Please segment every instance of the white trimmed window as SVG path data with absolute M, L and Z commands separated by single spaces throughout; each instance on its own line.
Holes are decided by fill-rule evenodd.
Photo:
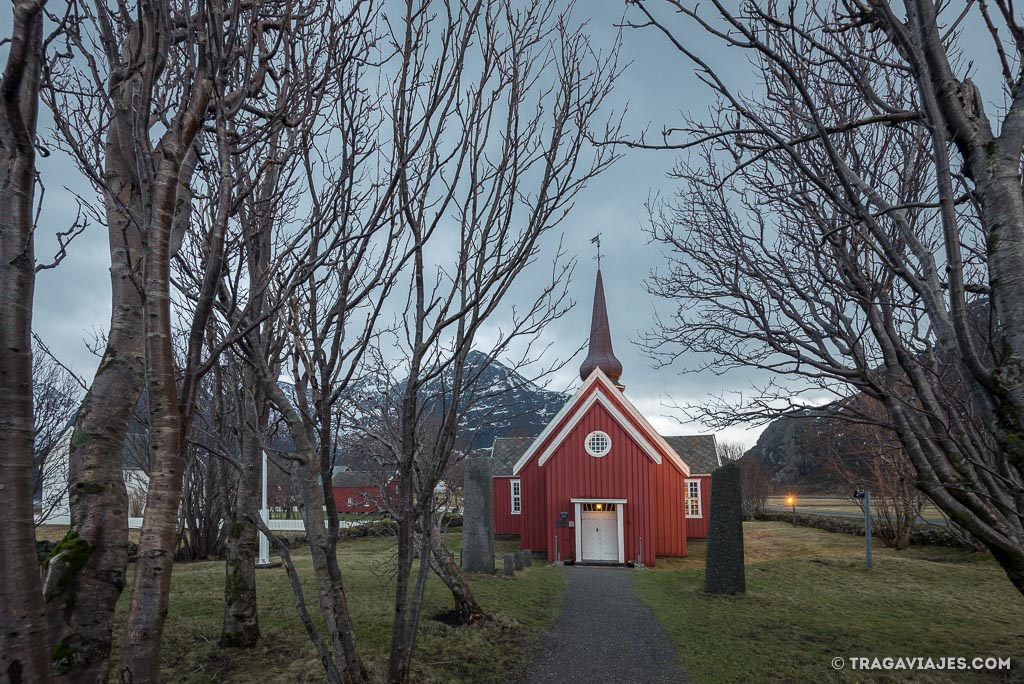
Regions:
M 685 481 L 686 487 L 685 512 L 685 518 L 702 518 L 700 491 L 700 481 L 697 479 L 688 479 Z
M 521 514 L 521 484 L 520 480 L 516 479 L 510 481 L 511 489 L 511 514 L 516 515 Z
M 603 457 L 609 453 L 611 446 L 611 440 L 608 434 L 602 431 L 594 431 L 587 435 L 584 446 L 588 454 L 594 457 Z

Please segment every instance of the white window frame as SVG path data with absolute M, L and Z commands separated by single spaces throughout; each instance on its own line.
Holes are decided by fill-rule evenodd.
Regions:
M 522 507 L 522 495 L 521 480 L 517 479 L 512 479 L 510 483 L 511 511 L 511 515 L 520 515 Z
M 612 444 L 611 438 L 606 432 L 598 430 L 592 432 L 587 435 L 584 441 L 584 446 L 587 453 L 591 456 L 597 458 L 603 457 L 610 453 Z M 607 445 L 607 447 L 602 451 L 597 451 L 592 448 L 590 444 L 591 438 L 595 437 L 603 437 Z
M 688 479 L 685 480 L 686 490 L 686 496 L 684 502 L 685 517 L 689 519 L 697 519 L 702 518 L 701 485 L 700 479 Z M 696 513 L 691 513 L 690 502 L 696 502 Z M 691 486 L 696 486 L 696 496 L 691 496 Z

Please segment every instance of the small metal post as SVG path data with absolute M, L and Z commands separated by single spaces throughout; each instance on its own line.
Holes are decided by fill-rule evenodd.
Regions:
M 268 506 L 267 485 L 267 456 L 265 450 L 262 455 L 262 495 L 261 508 L 259 514 L 268 528 L 270 524 L 270 518 Z M 270 546 L 268 537 L 261 531 L 259 533 L 259 556 L 256 563 L 256 568 L 268 568 L 277 567 L 281 563 L 276 563 L 271 561 L 269 556 Z
M 870 497 L 870 492 L 865 489 L 864 496 L 866 550 L 866 566 L 869 571 L 872 567 L 872 535 L 871 520 Z
M 795 498 L 793 498 L 792 509 L 792 526 L 796 526 L 797 525 L 796 520 L 796 509 Z
M 643 567 L 643 560 L 642 562 L 643 554 L 643 542 L 642 537 L 640 535 L 638 545 L 638 550 L 637 567 Z
M 556 564 L 561 562 L 560 554 L 559 541 L 559 536 L 556 531 L 555 540 L 555 546 Z

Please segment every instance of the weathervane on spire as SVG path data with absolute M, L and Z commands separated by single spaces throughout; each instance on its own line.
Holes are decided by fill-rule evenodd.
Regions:
M 596 245 L 597 250 L 597 254 L 596 258 L 597 260 L 598 270 L 600 270 L 601 254 L 600 249 L 601 245 L 600 241 L 601 233 L 599 233 L 593 237 L 590 242 Z

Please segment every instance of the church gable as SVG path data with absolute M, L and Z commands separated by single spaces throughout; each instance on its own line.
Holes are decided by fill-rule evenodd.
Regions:
M 551 478 L 556 471 L 559 477 L 588 480 L 596 472 L 618 473 L 620 477 L 611 479 L 624 479 L 627 473 L 639 474 L 661 464 L 664 458 L 649 441 L 613 414 L 608 405 L 600 401 L 588 403 L 579 420 L 569 424 L 563 438 L 553 441 L 550 449 L 538 454 L 536 462 L 542 471 L 551 471 L 547 476 Z
M 543 467 L 578 425 L 598 407 L 603 410 L 606 420 L 610 420 L 630 438 L 651 461 L 660 464 L 667 459 L 684 474 L 689 475 L 689 468 L 622 394 L 601 369 L 597 368 L 592 372 L 578 392 L 553 419 L 517 462 L 513 470 L 516 475 L 531 461 L 535 461 L 539 467 Z

